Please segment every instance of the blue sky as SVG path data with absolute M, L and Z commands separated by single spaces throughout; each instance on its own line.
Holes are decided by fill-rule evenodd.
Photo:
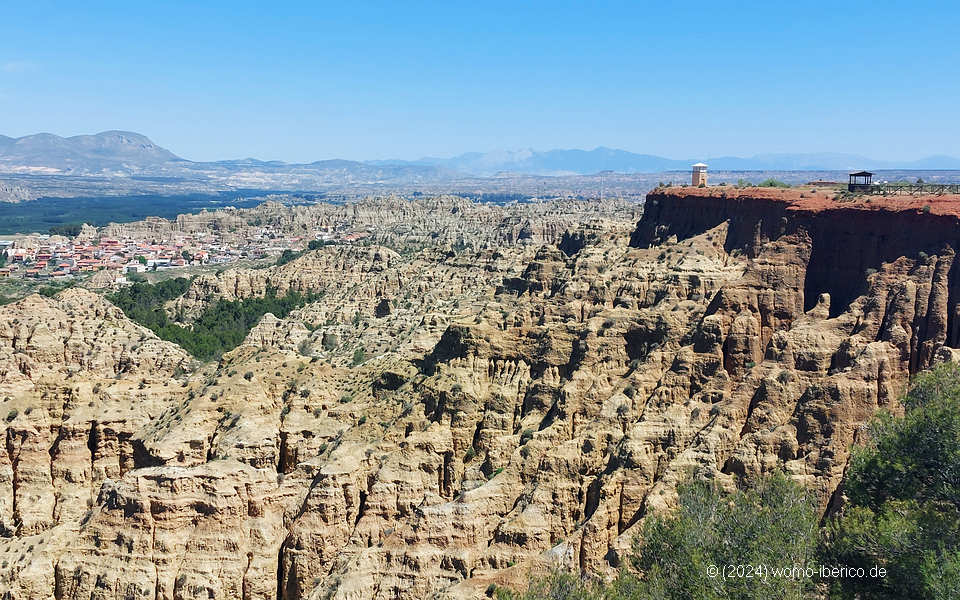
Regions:
M 0 133 L 13 137 L 43 131 L 64 135 L 121 129 L 137 131 L 186 158 L 202 160 L 248 157 L 300 161 L 329 158 L 370 159 L 448 156 L 472 150 L 612 147 L 679 158 L 783 152 L 853 152 L 880 159 L 910 159 L 935 154 L 960 155 L 960 49 L 955 45 L 959 3 L 881 2 L 590 2 L 342 2 L 182 2 L 5 2 L 0 45 Z

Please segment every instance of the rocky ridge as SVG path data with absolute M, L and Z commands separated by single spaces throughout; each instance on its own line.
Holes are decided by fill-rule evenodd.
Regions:
M 28 188 L 22 185 L 3 181 L 0 181 L 0 202 L 4 202 L 15 203 L 32 200 L 36 197 Z
M 368 242 L 406 251 L 457 244 L 481 247 L 524 244 L 528 245 L 557 244 L 565 231 L 578 229 L 602 231 L 604 222 L 619 221 L 627 215 L 639 216 L 637 205 L 618 200 L 590 201 L 572 199 L 500 205 L 478 203 L 459 196 L 430 196 L 409 200 L 393 196 L 380 196 L 343 204 L 321 203 L 306 205 L 290 205 L 273 200 L 249 209 L 225 209 L 180 215 L 174 220 L 156 218 L 130 223 L 108 225 L 102 229 L 103 236 L 112 237 L 154 235 L 163 236 L 171 233 L 215 231 L 226 240 L 242 240 L 241 231 L 251 232 L 268 225 L 294 235 L 311 235 L 316 231 L 351 231 L 369 234 Z
M 382 247 L 327 247 L 271 270 L 233 271 L 201 280 L 171 309 L 189 314 L 216 298 L 255 296 L 268 287 L 322 291 L 324 298 L 281 319 L 266 315 L 236 350 L 175 380 L 176 349 L 146 373 L 120 371 L 106 399 L 93 401 L 97 435 L 82 427 L 64 435 L 79 418 L 58 408 L 115 363 L 78 363 L 85 371 L 52 392 L 22 378 L 8 402 L 37 405 L 6 424 L 10 493 L 33 488 L 33 498 L 54 497 L 56 507 L 31 520 L 2 504 L 6 538 L 0 538 L 0 590 L 14 598 L 479 598 L 490 583 L 517 584 L 534 566 L 553 561 L 601 574 L 616 566 L 647 513 L 671 507 L 677 483 L 690 476 L 712 478 L 726 486 L 781 468 L 814 491 L 824 511 L 841 500 L 840 480 L 859 427 L 880 407 L 891 407 L 912 373 L 952 354 L 955 224 L 945 204 L 930 209 L 847 203 L 756 189 L 670 188 L 653 192 L 636 227 L 625 216 L 573 223 L 538 243 L 426 249 L 408 256 Z M 90 293 L 70 290 L 48 303 L 60 310 L 86 300 Z M 935 234 L 912 242 L 902 232 L 904 219 Z M 28 306 L 0 308 L 5 323 L 30 311 Z M 358 346 L 369 350 L 361 365 L 348 360 Z M 102 338 L 86 336 L 81 347 L 103 348 Z M 111 413 L 112 397 L 123 398 L 126 412 Z M 123 332 L 137 328 L 116 314 Z

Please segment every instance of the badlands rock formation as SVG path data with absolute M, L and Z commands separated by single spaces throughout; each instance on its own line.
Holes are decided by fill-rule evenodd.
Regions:
M 29 201 L 35 199 L 36 195 L 26 188 L 21 185 L 5 181 L 0 181 L 0 202 L 6 202 L 15 203 L 25 201 Z
M 646 514 L 671 507 L 677 483 L 689 477 L 713 478 L 726 486 L 781 468 L 815 492 L 824 511 L 842 498 L 838 486 L 858 429 L 880 406 L 893 408 L 911 373 L 951 354 L 957 339 L 956 198 L 933 203 L 838 203 L 820 192 L 719 189 L 661 189 L 651 195 L 639 224 L 627 212 L 561 224 L 538 217 L 530 229 L 552 232 L 536 244 L 431 248 L 405 256 L 383 247 L 326 247 L 283 266 L 203 277 L 167 309 L 193 315 L 214 299 L 261 294 L 269 287 L 323 292 L 322 299 L 280 320 L 267 314 L 241 345 L 216 363 L 193 366 L 176 347 L 156 339 L 90 293 L 70 290 L 51 300 L 33 297 L 0 310 L 0 362 L 4 367 L 6 457 L 0 452 L 0 592 L 13 599 L 137 598 L 352 599 L 481 598 L 490 583 L 515 585 L 531 568 L 551 561 L 603 574 L 618 565 Z M 349 359 L 359 347 L 368 359 L 358 366 Z
M 242 245 L 246 237 L 255 237 L 261 228 L 268 227 L 295 235 L 312 235 L 317 229 L 331 232 L 364 231 L 374 243 L 400 249 L 416 249 L 456 244 L 476 247 L 524 244 L 528 245 L 557 244 L 565 232 L 576 229 L 596 230 L 604 221 L 639 215 L 638 205 L 616 200 L 599 202 L 569 199 L 538 203 L 500 205 L 477 203 L 459 196 L 426 197 L 409 200 L 389 196 L 342 204 L 289 205 L 273 199 L 250 209 L 227 209 L 180 215 L 174 220 L 151 218 L 133 223 L 111 224 L 102 229 L 106 237 L 165 235 L 182 232 L 212 233 L 227 242 Z

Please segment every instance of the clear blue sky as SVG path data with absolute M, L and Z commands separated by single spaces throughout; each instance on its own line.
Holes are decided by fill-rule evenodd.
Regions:
M 201 160 L 247 157 L 301 161 L 331 158 L 367 159 L 448 156 L 472 150 L 612 147 L 679 158 L 783 152 L 854 152 L 880 159 L 908 159 L 934 154 L 960 155 L 960 50 L 956 48 L 960 3 L 810 2 L 664 2 L 411 2 L 204 2 L 202 7 L 186 2 L 5 2 L 0 39 L 0 133 L 17 136 L 43 131 L 64 135 L 121 129 L 137 131 L 186 158 Z

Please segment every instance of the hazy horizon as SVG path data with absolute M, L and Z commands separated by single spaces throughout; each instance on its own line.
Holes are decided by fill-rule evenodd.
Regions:
M 382 162 L 413 163 L 432 160 L 444 161 L 459 158 L 473 154 L 498 155 L 519 155 L 524 153 L 571 152 L 592 152 L 606 150 L 650 156 L 674 161 L 722 159 L 754 159 L 795 156 L 842 156 L 861 157 L 881 162 L 897 162 L 894 160 L 857 153 L 841 153 L 829 151 L 815 152 L 792 152 L 774 153 L 758 152 L 753 154 L 739 156 L 729 155 L 708 157 L 704 156 L 669 156 L 656 152 L 624 148 L 615 148 L 603 145 L 590 148 L 499 148 L 488 150 L 472 150 L 452 155 L 443 155 L 431 154 L 413 157 L 393 157 L 381 159 L 357 158 L 349 159 L 339 156 L 323 156 L 301 161 L 285 160 L 281 158 L 267 159 L 257 156 L 227 156 L 205 160 L 198 160 L 184 155 L 175 148 L 161 146 L 179 158 L 194 162 L 206 162 L 252 160 L 283 162 L 291 164 L 318 162 L 328 160 L 350 160 L 358 162 Z M 143 135 L 155 143 L 153 136 L 143 132 L 114 129 L 96 132 L 71 133 L 66 135 L 49 131 L 40 131 L 20 136 L 10 136 L 0 131 L 0 135 L 16 139 L 38 135 L 52 135 L 66 139 L 73 137 L 90 136 L 105 134 L 113 131 Z M 919 155 L 901 160 L 906 163 L 937 157 L 958 158 L 947 155 Z M 936 167 L 916 167 L 921 170 L 955 170 Z M 883 170 L 900 170 L 895 166 L 874 167 Z M 816 167 L 812 170 L 833 170 L 827 167 Z M 809 170 L 801 167 L 795 170 Z

